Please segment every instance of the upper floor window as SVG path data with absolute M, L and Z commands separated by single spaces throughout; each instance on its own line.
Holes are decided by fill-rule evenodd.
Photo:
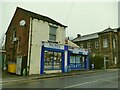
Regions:
M 87 48 L 90 49 L 91 47 L 90 43 L 87 43 Z
M 106 48 L 108 47 L 108 39 L 103 39 L 103 47 Z
M 57 27 L 53 26 L 50 25 L 49 34 L 49 40 L 54 41 L 56 41 L 56 33 Z
M 16 30 L 13 30 L 12 35 L 10 38 L 11 41 L 12 39 L 12 43 L 13 45 L 14 41 L 18 40 L 16 38 Z
M 115 38 L 113 40 L 113 47 L 114 49 L 116 45 Z
M 83 44 L 80 44 L 80 48 L 83 48 L 84 47 Z
M 14 30 L 12 35 L 13 39 L 16 38 L 16 31 Z
M 99 42 L 97 41 L 95 41 L 95 47 L 96 49 L 99 48 Z

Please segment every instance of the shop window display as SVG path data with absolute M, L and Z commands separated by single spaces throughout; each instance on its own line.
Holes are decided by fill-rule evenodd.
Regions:
M 45 51 L 44 64 L 44 69 L 47 70 L 61 70 L 61 53 L 57 52 L 47 51 Z

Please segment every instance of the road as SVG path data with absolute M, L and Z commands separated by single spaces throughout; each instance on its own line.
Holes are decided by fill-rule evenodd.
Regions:
M 2 68 L 0 66 L 0 81 L 2 81 Z M 1 90 L 2 86 L 0 84 L 0 90 Z
M 112 70 L 108 71 L 104 71 L 96 73 L 88 74 L 81 75 L 67 76 L 65 77 L 51 78 L 44 79 L 34 80 L 18 82 L 16 83 L 17 82 L 13 82 L 2 84 L 4 85 L 1 87 L 5 88 L 60 88 L 57 90 L 61 89 L 62 90 L 62 89 L 71 88 L 118 88 L 118 71 L 116 70 Z

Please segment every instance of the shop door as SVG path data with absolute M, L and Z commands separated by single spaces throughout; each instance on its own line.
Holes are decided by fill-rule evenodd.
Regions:
M 61 58 L 62 60 L 61 56 L 62 56 L 60 52 L 59 52 L 45 51 L 44 62 L 44 68 L 45 72 L 47 70 L 61 70 L 61 65 L 62 61 Z

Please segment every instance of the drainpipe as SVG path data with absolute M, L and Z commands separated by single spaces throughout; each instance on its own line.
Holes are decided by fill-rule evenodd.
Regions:
M 30 37 L 30 44 L 29 57 L 29 63 L 28 72 L 28 76 L 30 72 L 30 65 L 31 57 L 31 53 L 32 41 L 32 27 L 33 23 L 33 19 L 32 17 L 31 21 L 30 25 L 31 24 L 30 34 L 31 32 Z

